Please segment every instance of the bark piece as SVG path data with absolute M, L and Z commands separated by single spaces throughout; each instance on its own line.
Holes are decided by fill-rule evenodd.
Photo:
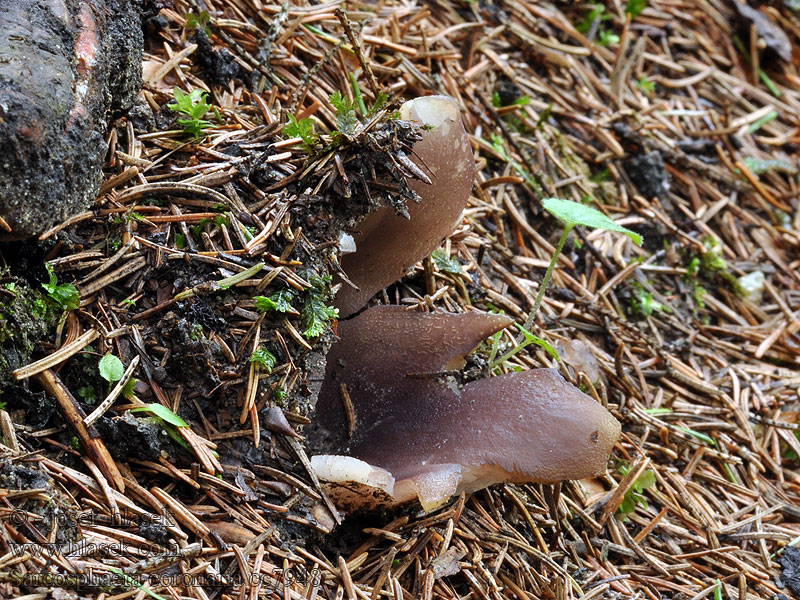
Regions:
M 792 56 L 792 44 L 788 36 L 779 25 L 775 23 L 772 19 L 759 9 L 751 7 L 745 3 L 737 0 L 734 4 L 740 18 L 747 25 L 753 24 L 756 28 L 757 35 L 763 40 L 766 47 L 772 51 L 784 61 L 790 64 Z
M 104 139 L 108 111 L 124 110 L 131 106 L 141 85 L 141 61 L 142 33 L 138 11 L 130 0 L 0 0 L 3 27 L 0 33 L 0 143 L 0 215 L 12 229 L 4 239 L 18 239 L 39 234 L 89 206 L 95 198 L 102 180 L 101 166 L 106 147 Z

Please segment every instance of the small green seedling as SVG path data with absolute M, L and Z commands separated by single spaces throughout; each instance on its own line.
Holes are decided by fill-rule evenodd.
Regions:
M 291 290 L 287 289 L 282 289 L 268 297 L 262 296 L 254 296 L 254 305 L 256 310 L 261 313 L 273 312 L 282 313 L 294 312 L 291 302 L 294 296 Z
M 367 118 L 371 117 L 384 107 L 387 103 L 389 99 L 389 95 L 384 92 L 379 92 L 373 104 L 367 111 L 366 116 Z
M 286 393 L 283 388 L 279 384 L 271 391 L 271 398 L 277 405 L 282 407 L 283 403 Z
M 650 316 L 655 312 L 661 312 L 672 313 L 671 308 L 659 302 L 653 298 L 653 293 L 647 290 L 637 281 L 632 284 L 634 296 L 631 300 L 631 307 L 633 311 L 646 317 Z
M 603 27 L 602 23 L 611 19 L 611 15 L 607 12 L 606 7 L 598 2 L 594 2 L 590 5 L 591 9 L 584 19 L 580 23 L 576 24 L 576 29 L 580 32 L 585 34 L 589 33 L 594 29 L 597 33 L 597 42 L 599 45 L 606 46 L 613 43 L 618 43 L 620 40 L 619 36 Z
M 378 93 L 372 106 L 367 108 L 356 77 L 351 72 L 350 80 L 353 96 L 352 101 L 337 90 L 327 98 L 335 111 L 335 128 L 332 140 L 333 144 L 337 145 L 342 142 L 342 137 L 349 138 L 354 134 L 360 119 L 369 119 L 385 106 L 389 98 L 387 94 L 383 92 Z
M 74 285 L 70 283 L 66 284 L 58 284 L 57 277 L 51 264 L 45 263 L 49 276 L 49 282 L 41 284 L 51 300 L 63 310 L 68 311 L 77 309 L 80 304 L 80 296 L 78 291 Z
M 606 215 L 595 209 L 576 202 L 555 198 L 547 198 L 542 201 L 544 209 L 564 223 L 564 229 L 556 247 L 555 252 L 549 264 L 542 281 L 533 307 L 525 323 L 525 330 L 530 329 L 543 299 L 547 287 L 552 276 L 553 270 L 569 234 L 576 225 L 622 233 L 630 237 L 632 241 L 638 245 L 642 245 L 642 239 L 640 235 L 628 229 L 617 224 Z
M 511 131 L 523 134 L 530 133 L 531 129 L 519 115 L 515 112 L 509 112 L 502 117 Z M 530 103 L 530 97 L 526 95 L 521 95 L 505 104 L 504 100 L 498 92 L 494 92 L 491 99 L 492 105 L 497 108 L 502 108 L 508 106 L 524 107 Z
M 102 378 L 108 382 L 110 387 L 124 377 L 124 366 L 120 359 L 114 355 L 109 353 L 104 356 L 99 362 L 98 367 L 99 372 Z M 132 400 L 135 396 L 134 387 L 138 381 L 134 378 L 130 378 L 125 384 L 121 391 L 121 395 L 128 400 Z M 96 400 L 94 389 L 88 386 L 86 386 L 77 390 L 87 403 L 92 404 Z
M 492 96 L 491 102 L 494 107 L 499 108 L 506 106 L 527 106 L 530 102 L 530 97 L 526 95 L 521 95 L 519 96 L 508 104 L 504 104 L 500 95 L 498 92 L 494 92 Z
M 78 388 L 77 393 L 83 400 L 86 403 L 92 405 L 96 403 L 97 399 L 95 389 L 89 385 Z
M 358 121 L 356 111 L 357 107 L 357 103 L 346 98 L 338 90 L 329 96 L 329 101 L 335 110 L 336 130 L 343 135 L 348 136 L 352 134 Z
M 258 369 L 264 370 L 267 374 L 271 373 L 277 361 L 276 357 L 264 347 L 259 347 L 250 355 L 249 360 L 250 363 L 255 363 Z
M 701 309 L 705 307 L 704 297 L 708 291 L 698 282 L 698 275 L 701 262 L 699 257 L 693 257 L 690 261 L 686 268 L 686 272 L 684 276 L 684 281 L 688 283 L 692 288 L 692 297 L 697 307 Z
M 652 486 L 656 483 L 655 473 L 651 470 L 646 470 L 639 475 L 629 490 L 625 495 L 622 502 L 616 512 L 617 515 L 623 518 L 628 514 L 634 511 L 637 505 L 647 508 L 648 504 L 646 498 L 641 494 L 644 490 Z M 626 465 L 620 465 L 617 470 L 624 476 L 630 471 L 630 467 Z
M 693 300 L 698 308 L 705 308 L 703 299 L 707 291 L 700 283 L 701 279 L 713 281 L 720 279 L 724 281 L 737 296 L 743 296 L 743 291 L 740 283 L 730 270 L 723 256 L 723 250 L 718 241 L 711 236 L 707 236 L 702 239 L 705 252 L 691 256 L 686 268 L 684 279 L 691 287 Z
M 791 447 L 787 447 L 783 453 L 783 457 L 790 460 L 796 460 L 800 458 L 795 451 Z M 794 435 L 796 439 L 800 442 L 800 431 L 794 431 Z
M 596 20 L 602 21 L 606 21 L 610 19 L 610 15 L 606 11 L 606 7 L 598 2 L 594 2 L 590 5 L 591 9 L 585 16 L 583 20 L 575 25 L 577 30 L 582 33 L 588 33 Z
M 609 168 L 605 168 L 593 174 L 587 179 L 594 183 L 602 183 L 606 182 L 611 181 L 612 177 L 611 172 Z M 591 200 L 589 196 L 584 196 L 587 202 Z
M 135 391 L 135 386 L 139 381 L 135 378 L 130 378 L 123 387 L 121 391 L 121 395 L 128 400 L 133 400 L 136 398 Z
M 650 81 L 645 77 L 640 77 L 635 83 L 636 87 L 646 94 L 648 96 L 653 96 L 655 92 L 655 84 L 651 81 Z
M 462 264 L 455 258 L 447 256 L 444 250 L 440 249 L 437 249 L 432 252 L 431 257 L 436 266 L 440 271 L 455 274 L 462 274 Z
M 129 412 L 149 412 L 167 423 L 176 427 L 188 427 L 188 424 L 180 417 L 172 411 L 161 404 L 157 403 L 151 403 L 144 406 L 132 408 Z
M 98 369 L 101 376 L 104 379 L 111 385 L 120 380 L 123 376 L 124 372 L 124 368 L 123 364 L 119 358 L 112 354 L 108 353 L 99 361 Z
M 523 339 L 513 348 L 499 358 L 494 359 L 501 332 L 496 333 L 492 338 L 492 349 L 490 353 L 490 368 L 494 369 L 502 364 L 511 358 L 521 350 L 530 344 L 534 344 L 542 348 L 552 357 L 559 361 L 558 352 L 545 340 L 534 335 L 520 325 L 516 324 L 515 325 L 523 335 Z
M 190 427 L 182 418 L 166 407 L 158 403 L 151 403 L 146 405 L 133 408 L 128 412 L 147 412 L 153 415 L 160 421 L 160 425 L 169 437 L 186 451 L 192 453 L 191 449 L 176 428 Z
M 301 310 L 301 321 L 303 328 L 303 336 L 309 339 L 318 338 L 323 332 L 326 324 L 332 320 L 338 318 L 338 308 L 328 305 L 326 301 L 330 291 L 329 284 L 331 276 L 321 277 L 312 274 L 308 279 L 312 286 L 305 291 L 304 305 Z
M 317 338 L 323 333 L 325 324 L 334 319 L 338 318 L 338 309 L 332 306 L 328 306 L 319 296 L 309 294 L 306 299 L 301 315 L 303 327 L 303 336 L 309 339 Z
M 209 111 L 213 109 L 217 117 L 221 122 L 221 117 L 218 111 L 206 102 L 207 93 L 201 89 L 192 90 L 189 94 L 186 94 L 177 87 L 174 87 L 173 92 L 174 102 L 167 105 L 168 109 L 187 115 L 188 118 L 178 118 L 177 123 L 182 126 L 185 132 L 191 135 L 196 139 L 202 136 L 205 129 L 212 126 L 211 122 L 203 118 Z
M 602 28 L 598 31 L 597 43 L 601 46 L 608 46 L 612 44 L 616 44 L 620 42 L 620 37 L 616 34 L 606 29 Z
M 283 134 L 290 138 L 300 138 L 304 149 L 311 155 L 315 153 L 318 137 L 315 133 L 314 128 L 314 121 L 310 118 L 303 118 L 299 120 L 293 115 L 289 115 L 289 121 L 282 130 Z
M 644 9 L 647 5 L 647 0 L 628 0 L 625 7 L 625 13 L 630 15 L 632 20 L 636 18 Z
M 208 38 L 211 36 L 210 24 L 211 18 L 209 12 L 204 10 L 196 14 L 192 12 L 187 13 L 185 18 L 187 27 L 193 29 L 202 29 Z

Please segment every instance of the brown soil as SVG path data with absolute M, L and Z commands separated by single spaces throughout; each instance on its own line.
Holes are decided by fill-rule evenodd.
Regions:
M 3 445 L 0 449 L 0 598 L 32 594 L 127 597 L 265 598 L 275 592 L 287 598 L 602 598 L 765 599 L 790 592 L 797 579 L 794 553 L 783 551 L 800 538 L 799 458 L 800 275 L 797 158 L 800 75 L 781 45 L 780 31 L 797 46 L 800 18 L 790 2 L 770 4 L 757 24 L 727 1 L 679 2 L 648 0 L 631 20 L 623 3 L 593 4 L 510 2 L 348 3 L 344 18 L 332 6 L 297 2 L 285 8 L 256 0 L 205 0 L 176 0 L 147 23 L 143 90 L 136 108 L 111 129 L 103 188 L 92 210 L 46 233 L 35 252 L 0 245 L 8 270 L 0 280 L 0 311 L 49 282 L 42 261 L 51 261 L 60 284 L 72 282 L 80 293 L 80 307 L 67 313 L 44 306 L 49 329 L 30 329 L 28 360 L 50 359 L 47 370 L 1 379 Z M 312 330 L 307 303 L 331 303 L 330 277 L 338 274 L 337 236 L 374 207 L 413 201 L 394 168 L 389 143 L 375 150 L 374 138 L 412 144 L 414 132 L 389 118 L 401 100 L 433 92 L 459 99 L 479 170 L 463 221 L 438 251 L 372 300 L 425 310 L 501 310 L 523 324 L 561 230 L 543 211 L 540 200 L 555 196 L 589 204 L 645 237 L 641 249 L 619 234 L 578 228 L 568 242 L 532 331 L 561 350 L 561 363 L 531 345 L 502 366 L 501 371 L 551 366 L 609 407 L 624 427 L 606 470 L 595 478 L 555 486 L 498 486 L 458 499 L 429 515 L 412 506 L 390 513 L 351 516 L 337 526 L 300 442 L 267 410 L 278 405 L 297 433 L 310 423 L 336 321 Z M 342 125 L 328 97 L 337 90 L 353 101 L 352 72 L 368 108 L 382 89 L 391 95 L 385 111 L 344 141 L 331 132 Z M 186 133 L 170 108 L 174 88 L 208 91 L 208 125 L 196 139 Z M 82 422 L 110 392 L 96 365 L 109 352 L 139 381 L 87 428 Z M 290 116 L 314 120 L 314 149 L 283 130 Z M 277 298 L 283 292 L 291 310 L 259 312 L 254 296 Z M 2 346 L 8 348 L 23 316 L 7 313 Z M 258 347 L 275 358 L 271 371 L 248 361 Z M 171 414 L 133 410 L 152 403 L 168 409 L 188 424 L 182 428 Z M 471 361 L 472 371 L 486 371 L 485 347 Z M 766 280 L 759 294 L 747 293 L 759 272 Z M 517 332 L 505 331 L 500 343 L 510 350 Z

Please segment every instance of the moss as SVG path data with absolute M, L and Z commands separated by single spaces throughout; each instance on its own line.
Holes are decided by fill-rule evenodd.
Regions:
M 0 278 L 3 282 L 0 297 L 0 390 L 7 389 L 12 382 L 10 372 L 30 362 L 33 351 L 36 345 L 58 321 L 61 312 L 44 293 L 27 285 L 24 281 L 0 273 Z
M 712 282 L 723 281 L 739 298 L 744 294 L 740 284 L 734 274 L 730 272 L 729 267 L 722 255 L 722 248 L 712 236 L 707 236 L 702 239 L 705 250 L 702 254 L 691 254 L 687 266 L 687 281 L 702 279 Z M 698 287 L 695 286 L 695 299 L 697 302 Z M 700 297 L 706 291 L 700 288 Z

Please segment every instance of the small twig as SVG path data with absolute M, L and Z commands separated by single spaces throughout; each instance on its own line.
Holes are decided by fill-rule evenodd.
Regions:
M 131 362 L 125 371 L 122 377 L 101 404 L 89 415 L 84 420 L 84 425 L 88 427 L 92 426 L 106 411 L 114 402 L 127 384 L 139 363 L 140 359 L 139 355 L 135 355 Z
M 6 446 L 7 446 L 17 453 L 21 451 L 16 435 L 14 424 L 6 410 L 0 410 L 0 432 L 2 432 L 3 440 Z
M 52 368 L 56 366 L 82 350 L 100 336 L 96 329 L 91 329 L 76 339 L 60 348 L 46 357 L 18 369 L 12 372 L 13 377 L 17 380 L 22 380 Z
M 352 438 L 354 432 L 355 422 L 355 413 L 352 401 L 348 391 L 346 383 L 342 382 L 340 385 L 340 394 L 345 412 L 347 424 L 347 434 L 348 438 Z
M 320 482 L 301 444 L 296 440 L 288 436 L 284 438 L 293 450 L 305 469 L 322 499 L 326 507 L 333 517 L 337 525 L 341 524 L 341 517 L 330 499 L 324 491 Z
M 540 284 L 538 293 L 533 306 L 525 322 L 524 327 L 528 331 L 532 326 L 539 308 L 543 299 L 554 269 L 562 250 L 568 236 L 573 227 L 569 226 L 565 226 L 561 236 L 556 246 L 555 252 L 548 266 L 544 276 Z M 518 342 L 523 343 L 525 338 L 524 333 Z
M 125 489 L 124 480 L 98 433 L 84 424 L 85 415 L 76 400 L 52 370 L 48 369 L 37 375 L 45 390 L 57 400 L 68 421 L 74 429 L 89 458 L 98 468 L 106 479 L 111 483 L 122 493 Z
M 351 43 L 358 60 L 367 78 L 368 83 L 376 98 L 380 92 L 380 87 L 369 63 L 364 57 L 360 43 L 357 36 L 347 15 L 343 9 L 337 7 L 334 12 L 342 25 L 347 36 Z

